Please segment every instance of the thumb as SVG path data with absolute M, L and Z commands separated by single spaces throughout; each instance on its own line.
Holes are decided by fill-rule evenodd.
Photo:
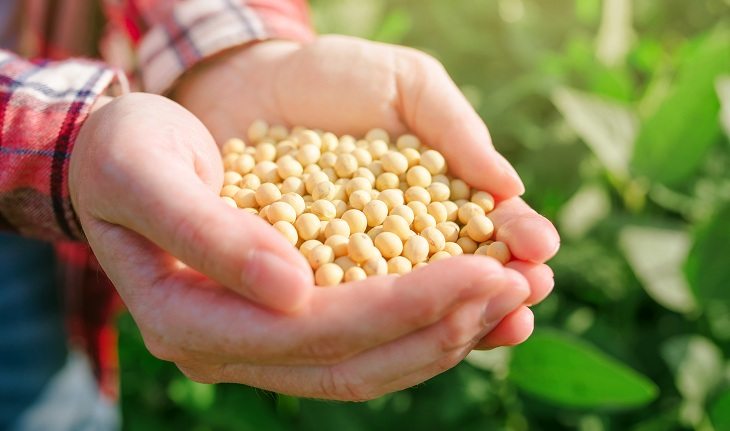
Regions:
M 314 285 L 312 272 L 304 258 L 270 225 L 258 217 L 227 206 L 217 195 L 222 180 L 220 159 L 214 141 L 203 125 L 189 112 L 161 97 L 142 94 L 133 94 L 121 97 L 105 106 L 87 120 L 78 137 L 71 162 L 70 187 L 75 206 L 85 231 L 89 235 L 101 235 L 90 226 L 92 222 L 98 220 L 126 227 L 145 237 L 192 268 L 259 304 L 278 310 L 287 311 L 295 309 L 307 301 Z
M 403 54 L 396 58 L 396 82 L 399 95 L 399 108 L 403 119 L 408 127 L 429 145 L 442 152 L 449 163 L 450 170 L 456 173 L 468 183 L 481 190 L 488 191 L 500 200 L 524 194 L 524 185 L 513 167 L 494 148 L 487 127 L 471 106 L 439 62 L 431 57 L 415 50 L 404 49 Z
M 138 216 L 128 221 L 130 227 L 172 254 L 189 266 L 214 279 L 229 288 L 256 302 L 277 310 L 288 311 L 295 309 L 305 303 L 311 293 L 313 282 L 312 272 L 305 260 L 276 230 L 258 216 L 228 206 L 194 175 L 186 181 L 178 175 L 171 179 L 156 174 L 153 186 L 148 183 L 149 195 L 143 200 L 153 204 L 142 208 L 154 208 L 154 212 L 139 210 Z M 184 198 L 168 192 L 170 181 L 175 181 L 184 191 Z

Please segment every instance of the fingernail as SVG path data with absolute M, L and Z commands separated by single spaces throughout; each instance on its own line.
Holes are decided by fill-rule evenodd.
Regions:
M 510 177 L 519 187 L 519 191 L 518 195 L 523 195 L 525 192 L 525 188 L 524 184 L 519 175 L 512 165 L 501 154 L 497 153 L 498 159 L 501 166 L 504 174 Z
M 245 294 L 255 301 L 275 309 L 287 311 L 297 308 L 308 296 L 307 277 L 297 266 L 268 251 L 252 250 L 248 253 L 244 266 L 241 279 Z
M 529 289 L 522 284 L 510 284 L 507 289 L 495 297 L 489 300 L 489 304 L 485 307 L 483 315 L 483 321 L 485 324 L 494 322 L 500 320 L 513 311 L 525 301 L 529 295 Z

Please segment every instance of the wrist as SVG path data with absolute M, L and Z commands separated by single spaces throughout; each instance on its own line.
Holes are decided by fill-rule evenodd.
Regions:
M 103 109 L 112 102 L 125 96 L 114 97 L 103 95 L 99 95 L 91 106 L 88 114 L 81 125 L 73 145 L 69 160 L 68 177 L 69 198 L 71 203 L 71 207 L 74 211 L 80 222 L 81 217 L 84 212 L 79 199 L 79 186 L 84 182 L 90 181 L 87 175 L 82 174 L 84 164 L 88 163 L 88 147 L 93 146 L 89 141 L 94 139 L 98 132 L 99 128 L 99 123 L 102 122 L 110 108 Z

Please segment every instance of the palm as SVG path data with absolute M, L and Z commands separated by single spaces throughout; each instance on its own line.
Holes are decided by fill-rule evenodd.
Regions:
M 395 134 L 406 132 L 409 127 L 404 121 L 404 107 L 398 102 L 404 90 L 399 83 L 396 52 L 389 47 L 371 44 L 348 38 L 330 37 L 321 39 L 316 43 L 305 47 L 288 58 L 285 66 L 276 75 L 271 90 L 275 111 L 265 114 L 287 124 L 298 124 L 325 129 L 341 134 L 348 133 L 358 136 L 375 127 L 382 127 Z
M 292 51 L 290 43 L 282 43 L 275 48 L 279 51 L 276 57 L 254 67 L 247 58 L 252 52 L 245 52 L 246 57 L 227 57 L 225 66 L 208 71 L 204 79 L 225 84 L 213 87 L 208 86 L 191 88 L 183 83 L 181 102 L 204 121 L 219 142 L 231 137 L 245 136 L 246 126 L 256 119 L 263 119 L 272 124 L 299 125 L 330 130 L 339 133 L 361 134 L 371 127 L 386 127 L 393 132 L 405 130 L 394 104 L 394 76 L 380 64 L 376 64 L 372 53 L 356 52 L 349 48 L 351 39 L 326 38 L 301 50 Z M 360 70 L 347 70 L 354 64 L 362 65 Z M 216 102 L 209 103 L 203 99 Z

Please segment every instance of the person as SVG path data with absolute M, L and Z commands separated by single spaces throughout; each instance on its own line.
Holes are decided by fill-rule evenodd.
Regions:
M 531 334 L 533 323 L 529 306 L 542 300 L 553 287 L 552 271 L 545 263 L 559 249 L 559 238 L 551 223 L 518 198 L 525 190 L 515 170 L 493 147 L 487 128 L 436 59 L 416 50 L 344 36 L 316 36 L 310 26 L 306 2 L 294 0 L 105 1 L 102 6 L 109 25 L 100 45 L 91 45 L 95 1 L 2 2 L 0 69 L 0 226 L 10 232 L 0 236 L 0 429 L 114 429 L 119 425 L 113 409 L 113 337 L 106 326 L 116 292 L 137 323 L 148 349 L 155 357 L 174 362 L 185 375 L 198 382 L 235 382 L 297 396 L 362 401 L 418 384 L 458 364 L 471 350 L 521 343 Z M 302 256 L 260 218 L 226 206 L 218 197 L 223 175 L 217 143 L 242 135 L 255 118 L 283 125 L 299 125 L 358 135 L 378 126 L 394 134 L 411 131 L 444 154 L 453 172 L 477 188 L 495 194 L 499 203 L 493 214 L 497 237 L 509 245 L 516 259 L 504 267 L 482 256 L 461 256 L 434 263 L 402 277 L 377 277 L 342 289 L 314 289 L 312 273 Z M 91 56 L 97 46 L 108 62 L 70 57 Z M 145 93 L 129 93 L 126 88 L 127 77 Z M 91 354 L 91 366 L 79 354 L 79 343 Z M 61 341 L 65 333 L 75 342 Z

